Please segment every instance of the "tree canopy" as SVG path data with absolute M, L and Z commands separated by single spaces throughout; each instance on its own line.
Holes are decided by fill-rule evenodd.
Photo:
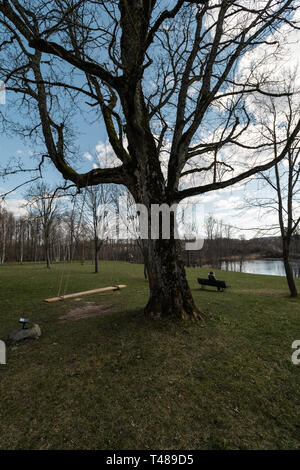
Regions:
M 1 48 L 1 76 L 5 82 L 8 93 L 15 92 L 14 104 L 22 106 L 22 114 L 30 112 L 30 121 L 13 125 L 31 138 L 37 132 L 45 145 L 45 158 L 49 158 L 66 180 L 71 181 L 78 187 L 109 182 L 126 184 L 133 192 L 136 185 L 135 170 L 147 163 L 156 174 L 168 200 L 179 201 L 187 197 L 228 186 L 272 165 L 272 159 L 253 166 L 250 161 L 255 151 L 269 144 L 264 140 L 247 143 L 243 138 L 245 132 L 255 125 L 247 103 L 249 96 L 257 94 L 272 94 L 272 71 L 278 57 L 288 29 L 298 27 L 294 17 L 298 3 L 292 0 L 246 1 L 240 0 L 159 2 L 146 0 L 126 1 L 70 1 L 60 0 L 44 1 L 28 0 L 23 2 L 7 0 L 0 2 Z M 81 174 L 72 163 L 72 156 L 76 151 L 72 126 L 72 114 L 75 106 L 89 108 L 89 113 L 105 122 L 108 138 L 120 164 L 110 168 L 95 169 Z M 243 149 L 243 161 L 235 161 L 234 153 Z M 277 158 L 283 157 L 290 142 L 285 142 Z M 300 127 L 298 122 L 290 136 L 293 140 Z M 241 67 L 241 58 L 249 57 L 247 66 Z M 263 51 L 257 57 L 251 58 L 253 51 Z

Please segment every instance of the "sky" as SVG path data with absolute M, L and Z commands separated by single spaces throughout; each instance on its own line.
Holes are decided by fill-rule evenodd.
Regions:
M 254 208 L 243 209 L 245 198 L 256 192 L 256 184 L 254 180 L 247 184 L 243 182 L 226 189 L 205 194 L 197 198 L 197 202 L 203 205 L 206 216 L 211 215 L 227 224 L 237 228 L 232 232 L 237 236 L 243 236 L 249 238 L 257 234 L 256 228 L 261 227 L 265 224 L 277 223 L 276 215 L 265 214 Z M 79 130 L 80 135 L 78 140 L 80 143 L 77 149 L 78 156 L 81 162 L 80 171 L 86 171 L 99 165 L 98 156 L 104 154 L 108 164 L 115 161 L 112 149 L 108 142 L 106 132 L 101 121 L 89 125 L 84 119 L 77 118 L 76 126 Z M 12 157 L 19 157 L 27 166 L 35 166 L 33 150 L 28 144 L 16 136 L 1 135 L 0 146 L 1 166 L 5 166 Z M 287 66 L 292 68 L 297 65 L 300 55 L 300 31 L 293 31 L 288 36 L 286 48 L 281 59 L 276 65 L 270 61 L 264 60 L 262 67 L 273 67 L 274 78 L 279 77 Z M 21 187 L 5 198 L 5 207 L 16 215 L 21 215 L 25 212 L 23 207 L 25 187 Z M 4 180 L 0 179 L 0 194 L 4 193 L 26 181 L 28 174 L 20 174 Z M 253 60 L 263 57 L 264 48 L 260 46 L 243 58 L 239 65 L 240 76 L 249 69 Z M 44 172 L 44 179 L 51 184 L 62 182 L 60 176 L 52 165 L 48 165 Z M 257 104 L 248 102 L 248 105 L 252 112 L 257 112 Z M 0 108 L 6 106 L 3 102 L 3 93 L 0 97 Z M 296 13 L 300 20 L 300 11 Z M 235 159 L 239 156 L 235 152 Z M 283 26 L 288 30 L 289 26 Z

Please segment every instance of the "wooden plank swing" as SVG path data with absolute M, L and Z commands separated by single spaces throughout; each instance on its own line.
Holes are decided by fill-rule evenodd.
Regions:
M 126 285 L 115 285 L 117 286 L 113 286 L 86 291 L 70 294 L 65 295 L 51 298 L 44 299 L 44 301 L 50 303 L 60 301 L 67 299 L 70 299 L 83 296 L 94 294 L 102 292 L 112 291 L 116 291 L 126 287 Z

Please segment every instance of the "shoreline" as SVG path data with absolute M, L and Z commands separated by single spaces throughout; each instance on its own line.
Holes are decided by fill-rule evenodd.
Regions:
M 272 261 L 283 261 L 283 257 L 267 257 L 256 255 L 251 255 L 240 258 L 242 257 L 236 255 L 229 258 L 223 258 L 219 261 L 223 262 L 227 262 L 238 261 L 238 262 L 242 261 L 242 262 L 251 260 Z M 300 263 L 300 256 L 298 257 L 291 257 L 288 261 L 293 262 Z

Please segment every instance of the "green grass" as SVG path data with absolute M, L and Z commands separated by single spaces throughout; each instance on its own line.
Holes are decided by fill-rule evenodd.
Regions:
M 252 275 L 216 271 L 217 277 L 224 279 L 233 287 L 223 294 L 213 290 L 201 290 L 196 280 L 197 276 L 207 276 L 207 270 L 188 269 L 187 273 L 195 300 L 200 309 L 211 312 L 212 316 L 204 325 L 164 320 L 149 321 L 139 314 L 148 297 L 148 285 L 144 279 L 142 266 L 125 263 L 100 262 L 100 274 L 93 274 L 91 264 L 72 263 L 70 275 L 68 265 L 63 280 L 69 293 L 122 283 L 129 286 L 121 292 L 94 295 L 77 302 L 73 300 L 51 304 L 43 302 L 44 298 L 57 295 L 62 265 L 56 265 L 49 271 L 41 264 L 5 265 L 0 267 L 0 338 L 6 340 L 10 332 L 18 326 L 18 318 L 24 315 L 40 325 L 43 334 L 39 340 L 28 340 L 16 345 L 8 345 L 8 364 L 0 367 L 0 449 L 289 449 L 298 449 L 300 440 L 299 399 L 300 367 L 291 363 L 291 343 L 300 337 L 300 299 L 289 298 L 285 279 L 281 277 Z M 63 323 L 58 317 L 70 310 L 84 306 L 87 302 L 114 306 L 113 311 L 96 317 Z

